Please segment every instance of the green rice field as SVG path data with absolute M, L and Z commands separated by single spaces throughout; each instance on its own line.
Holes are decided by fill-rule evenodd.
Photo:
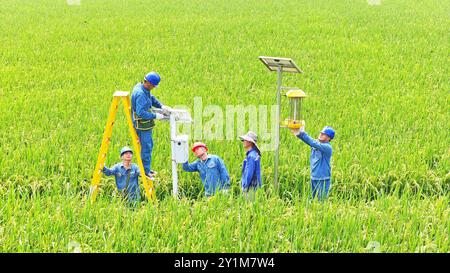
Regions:
M 0 252 L 450 252 L 450 122 L 449 1 L 365 0 L 209 0 L 170 0 L 166 1 L 136 0 L 0 0 Z M 172 197 L 169 123 L 158 122 L 153 133 L 154 143 L 152 167 L 159 172 L 155 186 L 158 203 L 143 201 L 133 209 L 119 198 L 113 178 L 104 176 L 96 203 L 90 205 L 88 194 L 113 94 L 116 90 L 130 91 L 152 69 L 161 75 L 161 84 L 152 93 L 166 105 L 188 107 L 194 119 L 189 142 L 206 141 L 210 152 L 223 158 L 231 177 L 231 192 L 206 199 L 198 173 L 179 172 L 179 201 Z M 316 137 L 324 125 L 331 125 L 337 132 L 332 143 L 332 189 L 326 202 L 311 200 L 309 157 L 311 149 L 282 127 L 280 137 L 279 188 L 274 188 L 274 151 L 262 152 L 263 187 L 251 201 L 243 197 L 240 188 L 241 168 L 245 153 L 237 133 L 211 121 L 211 105 L 224 112 L 227 106 L 268 107 L 276 104 L 276 73 L 270 73 L 257 58 L 262 55 L 293 58 L 304 74 L 284 74 L 283 85 L 299 87 L 306 92 L 303 113 L 308 134 Z M 124 113 L 119 110 L 107 159 L 107 166 L 119 162 L 120 147 L 132 144 Z M 205 133 L 202 126 L 217 124 L 213 135 Z M 247 122 L 244 129 L 262 133 L 255 125 Z M 200 99 L 203 111 L 199 113 L 196 104 Z M 193 133 L 199 127 L 201 135 Z

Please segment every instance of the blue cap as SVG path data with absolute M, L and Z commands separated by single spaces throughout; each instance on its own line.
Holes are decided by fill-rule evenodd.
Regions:
M 333 139 L 335 135 L 335 132 L 333 128 L 329 126 L 325 126 L 322 130 L 321 133 L 328 135 L 331 138 L 329 139 Z
M 149 82 L 154 86 L 157 87 L 160 81 L 160 77 L 157 73 L 152 71 L 153 72 L 148 73 L 145 77 L 144 79 Z
M 120 154 L 120 158 L 124 153 L 129 152 L 133 153 L 132 149 L 127 146 L 125 146 L 121 149 Z

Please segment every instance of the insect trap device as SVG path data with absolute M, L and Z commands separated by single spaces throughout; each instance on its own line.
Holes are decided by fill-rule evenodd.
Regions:
M 283 72 L 292 73 L 304 73 L 295 63 L 292 59 L 288 58 L 274 57 L 260 56 L 259 59 L 267 68 L 271 72 L 277 72 L 277 108 L 276 123 L 279 125 L 276 127 L 275 144 L 274 173 L 274 182 L 275 188 L 278 188 L 278 173 L 279 151 L 280 127 L 295 128 L 300 128 L 302 123 L 301 106 L 302 101 L 306 96 L 303 91 L 299 90 L 298 88 L 286 87 L 282 87 L 282 78 Z M 280 123 L 281 95 L 281 90 L 289 90 L 286 94 L 290 104 L 290 116 Z
M 280 125 L 281 127 L 293 129 L 298 129 L 302 127 L 305 123 L 303 119 L 302 108 L 303 100 L 306 96 L 305 92 L 299 89 L 290 89 L 285 95 L 287 98 L 288 105 L 285 106 L 290 109 L 289 116 L 282 121 Z
M 188 161 L 189 155 L 188 139 L 188 135 L 177 135 L 177 123 L 191 123 L 192 119 L 188 111 L 180 109 L 171 109 L 170 111 L 159 109 L 154 109 L 154 111 L 165 115 L 167 117 L 163 120 L 169 121 L 170 125 L 171 149 L 172 172 L 173 186 L 173 196 L 176 197 L 178 196 L 178 181 L 177 164 L 181 164 Z

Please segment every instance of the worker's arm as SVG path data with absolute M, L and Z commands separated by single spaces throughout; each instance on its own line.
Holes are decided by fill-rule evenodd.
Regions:
M 147 100 L 144 94 L 138 95 L 136 101 L 136 115 L 143 119 L 154 119 L 156 118 L 156 114 L 151 112 L 150 113 L 148 108 L 146 108 L 146 104 Z
M 162 105 L 156 97 L 152 95 L 152 106 L 158 108 L 162 108 Z
M 304 142 L 310 146 L 315 148 L 325 153 L 330 153 L 331 155 L 331 146 L 328 144 L 321 143 L 321 142 L 310 137 L 305 131 L 301 132 L 296 136 L 299 138 Z
M 187 161 L 182 165 L 183 170 L 189 172 L 193 172 L 198 171 L 198 166 L 197 168 L 198 160 L 194 162 L 189 164 Z
M 222 181 L 226 187 L 224 188 L 229 188 L 230 184 L 230 180 L 228 172 L 224 163 L 222 159 L 220 158 L 218 159 L 219 163 L 220 179 L 220 181 Z
M 139 176 L 141 175 L 139 166 L 136 164 L 135 167 L 135 171 L 138 177 Z
M 102 170 L 105 175 L 108 176 L 115 175 L 117 171 L 117 170 L 116 166 L 111 167 L 113 168 L 107 168 L 105 165 Z
M 251 179 L 252 179 L 255 168 L 255 160 L 253 157 L 249 157 L 247 158 L 246 167 L 244 171 L 244 175 L 242 184 L 242 188 L 246 190 L 247 189 L 250 187 L 251 183 Z

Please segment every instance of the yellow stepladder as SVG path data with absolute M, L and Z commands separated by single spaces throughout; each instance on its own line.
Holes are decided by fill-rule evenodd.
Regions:
M 132 139 L 132 141 L 141 175 L 141 177 L 147 198 L 152 201 L 157 201 L 155 191 L 153 184 L 153 181 L 146 176 L 142 162 L 141 155 L 141 148 L 137 134 L 134 128 L 131 116 L 131 102 L 129 92 L 123 91 L 116 91 L 113 95 L 113 99 L 110 108 L 107 123 L 105 128 L 96 166 L 94 171 L 90 189 L 90 197 L 92 204 L 95 200 L 99 189 L 100 181 L 102 174 L 102 170 L 105 165 L 106 157 L 111 139 L 113 126 L 115 122 L 116 116 L 120 101 L 121 99 L 124 106 L 124 111 Z

